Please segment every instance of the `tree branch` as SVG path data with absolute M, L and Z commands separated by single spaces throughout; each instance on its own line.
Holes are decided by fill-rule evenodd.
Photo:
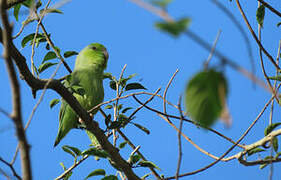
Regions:
M 266 2 L 262 0 L 257 0 L 261 3 L 271 11 L 280 17 L 281 17 L 281 13 L 275 9 L 267 3 Z
M 31 88 L 34 91 L 44 89 L 44 88 L 48 82 L 47 89 L 51 89 L 58 93 L 71 107 L 81 119 L 85 122 L 86 128 L 88 130 L 94 134 L 104 150 L 109 153 L 113 161 L 116 163 L 117 167 L 121 169 L 127 177 L 128 179 L 133 180 L 138 180 L 140 179 L 132 170 L 130 166 L 121 156 L 116 148 L 112 146 L 112 144 L 108 141 L 106 136 L 104 134 L 103 130 L 99 128 L 98 123 L 92 120 L 90 116 L 85 109 L 82 108 L 82 107 L 73 95 L 61 84 L 59 80 L 54 79 L 50 81 L 47 79 L 39 79 L 33 76 L 29 70 L 26 61 L 25 57 L 19 52 L 12 42 L 10 42 L 10 47 L 11 55 L 15 62 L 20 72 L 22 77 Z M 2 37 L 0 37 L 1 43 L 2 41 Z M 1 28 L 0 32 L 2 32 Z
M 15 125 L 16 129 L 16 133 L 19 143 L 19 147 L 21 156 L 21 160 L 22 172 L 23 180 L 31 180 L 32 178 L 31 168 L 31 164 L 29 152 L 29 145 L 28 145 L 23 126 L 21 108 L 21 104 L 20 87 L 17 78 L 14 66 L 11 58 L 12 54 L 11 44 L 12 40 L 11 33 L 12 29 L 9 23 L 4 4 L 5 4 L 5 0 L 0 0 L 1 18 L 4 29 L 3 32 L 1 31 L 4 48 L 4 53 L 3 57 L 4 57 L 10 81 L 12 94 L 12 99 L 13 109 L 11 115 L 11 117 Z

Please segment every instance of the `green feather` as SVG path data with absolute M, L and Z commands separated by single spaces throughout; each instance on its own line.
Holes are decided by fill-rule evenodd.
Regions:
M 104 97 L 103 80 L 103 72 L 107 66 L 108 54 L 106 48 L 102 45 L 98 43 L 92 43 L 81 51 L 78 55 L 75 63 L 75 67 L 73 72 L 70 77 L 66 80 L 65 85 L 73 94 L 84 109 L 89 110 L 102 102 Z M 59 127 L 58 134 L 56 138 L 54 146 L 58 145 L 60 142 L 67 134 L 70 130 L 79 126 L 78 117 L 69 105 L 63 100 L 62 101 L 61 107 L 59 115 Z M 97 110 L 91 113 L 96 115 Z

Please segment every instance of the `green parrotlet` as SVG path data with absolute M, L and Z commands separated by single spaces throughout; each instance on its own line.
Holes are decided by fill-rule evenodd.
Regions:
M 77 87 L 84 93 L 79 93 L 79 90 L 73 92 L 73 94 L 84 109 L 89 110 L 102 102 L 104 98 L 103 77 L 103 73 L 106 68 L 108 59 L 108 53 L 105 47 L 98 43 L 92 43 L 82 50 L 78 55 L 75 64 L 74 70 L 66 81 L 65 86 L 70 89 L 76 89 L 73 87 Z M 59 127 L 57 136 L 55 141 L 54 146 L 58 145 L 59 143 L 66 135 L 70 130 L 79 126 L 79 117 L 67 103 L 63 98 L 59 114 Z M 92 112 L 92 115 L 96 114 L 98 110 L 97 109 Z M 87 132 L 89 136 L 89 132 Z

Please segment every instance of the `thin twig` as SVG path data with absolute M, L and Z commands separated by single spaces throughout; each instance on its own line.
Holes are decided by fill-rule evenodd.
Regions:
M 263 74 L 267 82 L 269 87 L 270 87 L 271 91 L 274 92 L 274 90 L 272 86 L 268 76 L 265 69 L 264 64 L 263 56 L 262 51 L 262 50 L 259 46 L 259 53 L 261 65 Z M 262 25 L 258 24 L 258 39 L 261 43 L 262 42 L 261 37 L 261 26 Z M 279 103 L 278 97 L 275 95 L 275 98 L 278 103 Z M 260 5 L 261 4 L 257 5 L 260 6 Z
M 52 48 L 54 51 L 56 55 L 60 60 L 63 64 L 65 68 L 66 68 L 69 73 L 72 73 L 72 70 L 71 69 L 65 61 L 63 57 L 61 55 L 57 48 L 56 48 L 54 44 L 50 38 L 43 24 L 40 20 L 39 16 L 38 16 L 37 12 L 34 12 L 37 18 L 38 20 L 39 18 L 38 22 L 41 27 L 41 28 L 43 31 L 45 37 L 48 43 Z M 45 16 L 41 16 L 42 18 Z
M 267 3 L 266 2 L 262 0 L 257 0 L 261 3 L 271 11 L 280 17 L 281 17 L 281 13 L 275 9 Z
M 2 158 L 0 156 L 0 161 L 6 165 L 10 168 L 13 174 L 18 180 L 22 180 L 22 179 L 17 173 L 14 168 L 12 164 L 9 163 Z
M 89 157 L 88 155 L 85 155 L 83 158 L 76 162 L 74 162 L 74 163 L 71 167 L 66 170 L 60 175 L 53 180 L 59 180 L 63 178 L 77 166 Z
M 164 91 L 163 95 L 163 99 L 166 99 L 166 95 L 169 87 L 170 87 L 170 85 L 172 82 L 175 76 L 178 72 L 180 70 L 176 69 L 175 73 L 173 74 L 168 83 Z M 167 114 L 166 105 L 166 101 L 163 101 L 163 111 L 166 115 Z M 168 116 L 166 116 L 167 120 L 170 122 L 171 122 Z
M 274 66 L 275 66 L 277 70 L 280 70 L 280 68 L 276 63 L 273 58 L 267 51 L 263 46 L 259 40 L 258 39 L 258 38 L 252 28 L 243 10 L 240 4 L 239 0 L 235 0 L 238 8 L 245 22 L 253 37 L 257 43 L 258 45 L 265 54 L 269 59 Z
M 183 120 L 183 115 L 181 109 L 181 98 L 182 98 L 180 95 L 178 105 L 179 109 L 179 113 L 181 118 L 180 121 L 178 136 L 178 147 L 179 151 L 178 156 L 177 168 L 176 172 L 175 179 L 178 180 L 178 176 L 179 176 L 180 169 L 182 158 L 182 151 L 181 136 L 182 132 Z
M 254 61 L 252 50 L 250 41 L 247 35 L 247 34 L 243 28 L 243 26 L 241 24 L 233 14 L 233 13 L 224 6 L 220 1 L 216 0 L 212 0 L 211 2 L 212 2 L 221 10 L 225 13 L 228 18 L 229 16 L 229 18 L 238 29 L 240 32 L 245 42 L 247 49 L 248 54 L 251 64 L 252 73 L 255 74 L 256 71 L 255 66 L 255 59 Z
M 151 101 L 152 101 L 153 98 L 158 94 L 161 89 L 162 88 L 158 88 L 154 94 L 152 94 L 152 96 L 143 104 L 138 107 L 128 118 L 129 122 L 137 112 L 142 109 L 145 105 Z
M 0 112 L 2 113 L 9 118 L 11 118 L 10 114 L 4 110 L 5 109 L 0 108 Z
M 222 154 L 218 160 L 216 160 L 208 165 L 204 167 L 194 171 L 186 173 L 179 175 L 179 177 L 183 177 L 199 173 L 200 172 L 204 171 L 208 169 L 216 164 L 222 159 L 237 146 L 238 142 L 239 144 L 249 132 L 259 119 L 262 115 L 272 100 L 274 98 L 272 97 L 265 105 L 259 114 L 256 118 L 251 124 L 248 128 L 236 142 L 234 145 L 232 145 L 223 155 Z M 174 176 L 172 177 L 165 178 L 165 180 L 173 179 L 175 178 Z
M 123 67 L 119 77 L 118 82 L 116 82 L 116 97 L 117 99 L 113 108 L 114 110 L 114 120 L 112 121 L 117 121 L 117 118 L 119 114 L 118 108 L 119 98 L 122 94 L 123 89 L 122 88 L 119 94 L 119 91 L 120 83 L 123 76 L 125 70 L 127 66 L 127 64 L 125 64 L 124 67 Z M 116 142 L 118 137 L 117 138 L 116 131 L 115 129 L 112 130 L 113 134 L 113 146 L 116 146 Z
M 204 69 L 206 70 L 208 67 L 210 61 L 214 53 L 216 46 L 217 43 L 221 33 L 221 30 L 219 30 L 217 34 L 216 38 L 213 44 L 212 48 L 208 57 L 205 63 L 204 64 Z
M 146 109 L 147 107 L 147 109 L 152 111 L 153 112 L 154 112 L 159 115 L 159 114 L 163 116 L 169 116 L 171 118 L 180 119 L 180 117 L 172 115 L 166 114 L 165 114 L 162 112 L 145 105 L 137 98 L 136 97 L 134 94 L 133 97 L 139 104 L 143 104 Z M 225 139 L 234 144 L 236 143 L 231 139 L 225 136 L 217 131 L 214 130 L 210 128 L 204 127 L 206 129 L 212 132 Z M 202 127 L 201 125 L 195 122 L 185 118 L 183 118 L 183 121 L 185 121 L 200 127 Z M 243 145 L 238 144 L 237 146 L 242 147 L 240 148 L 244 148 Z M 172 123 L 171 125 L 173 125 Z
M 182 132 L 181 131 L 181 135 L 192 145 L 198 150 L 204 154 L 216 160 L 220 158 L 208 152 L 200 147 L 196 143 L 191 140 L 192 139 L 188 137 Z M 156 114 L 159 116 L 172 126 L 179 134 L 180 131 L 176 126 L 168 121 L 163 115 L 159 114 Z M 221 159 L 221 161 L 226 162 L 232 160 L 236 158 L 235 156 L 231 156 L 231 157 Z M 182 120 L 184 119 L 183 117 Z
M 20 87 L 12 59 L 11 51 L 12 47 L 12 38 L 11 33 L 12 35 L 12 29 L 9 23 L 9 22 L 4 5 L 6 3 L 4 0 L 0 0 L 0 10 L 2 23 L 3 27 L 2 36 L 3 40 L 4 52 L 3 56 L 5 60 L 6 65 L 10 80 L 12 97 L 12 111 L 11 116 L 15 126 L 17 138 L 18 138 L 20 150 L 21 157 L 21 161 L 22 175 L 24 180 L 30 180 L 32 179 L 32 175 L 30 155 L 29 147 L 24 130 L 23 125 L 22 115 L 21 102 L 21 98 Z

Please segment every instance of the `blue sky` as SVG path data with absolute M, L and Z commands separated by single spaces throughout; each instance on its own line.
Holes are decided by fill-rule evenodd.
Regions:
M 179 71 L 168 92 L 167 97 L 172 103 L 177 104 L 179 96 L 183 94 L 187 81 L 197 72 L 202 70 L 204 61 L 210 53 L 185 36 L 176 39 L 156 29 L 153 24 L 161 19 L 127 0 L 111 1 L 107 0 L 99 1 L 71 1 L 60 8 L 64 14 L 51 14 L 44 18 L 44 24 L 56 46 L 60 47 L 62 51 L 74 50 L 78 52 L 91 42 L 100 42 L 106 46 L 110 56 L 106 72 L 110 72 L 117 77 L 126 63 L 127 65 L 125 76 L 136 73 L 135 81 L 140 81 L 150 92 L 154 92 L 157 88 L 162 87 L 162 92 L 171 77 L 178 67 Z M 90 141 L 82 130 L 72 130 L 57 148 L 52 148 L 57 133 L 59 105 L 50 110 L 49 105 L 49 100 L 60 97 L 53 91 L 47 91 L 42 102 L 37 110 L 27 131 L 27 137 L 31 147 L 31 155 L 34 179 L 52 179 L 62 173 L 59 163 L 63 162 L 68 168 L 72 163 L 73 158 L 59 147 L 66 144 L 86 149 Z M 250 70 L 251 66 L 244 41 L 239 31 L 229 19 L 210 1 L 183 1 L 175 0 L 168 8 L 169 13 L 176 18 L 187 16 L 192 19 L 190 29 L 212 45 L 218 31 L 222 32 L 216 47 L 227 56 L 246 69 Z M 163 120 L 154 113 L 142 109 L 137 115 L 135 122 L 144 125 L 152 132 L 149 136 L 132 126 L 128 126 L 124 131 L 136 145 L 141 145 L 140 151 L 150 160 L 162 169 L 159 173 L 169 177 L 175 174 L 178 156 L 177 133 Z M 271 95 L 259 86 L 255 86 L 246 78 L 227 66 L 225 72 L 229 86 L 228 104 L 233 121 L 233 126 L 229 130 L 219 122 L 212 127 L 234 140 L 238 139 L 256 117 L 270 97 Z M 226 178 L 231 179 L 267 179 L 269 172 L 269 167 L 259 171 L 258 166 L 246 167 L 234 160 L 226 163 L 220 163 L 206 171 L 200 173 L 189 178 L 197 180 L 212 179 L 222 180 Z M 190 124 L 184 124 L 183 132 L 200 146 L 213 154 L 219 156 L 227 150 L 231 145 L 218 136 L 197 128 Z M 0 114 L 0 156 L 9 161 L 12 159 L 16 146 L 15 133 L 11 120 Z M 281 20 L 275 15 L 266 10 L 263 32 L 263 46 L 276 58 L 278 43 L 280 36 L 280 29 L 275 26 Z M 183 140 L 183 157 L 181 173 L 189 172 L 202 167 L 214 160 L 201 153 L 189 143 Z M 82 179 L 94 169 L 105 168 L 108 174 L 115 174 L 114 170 L 110 168 L 108 163 L 103 160 L 97 162 L 93 159 L 89 159 L 80 166 L 74 170 L 72 179 Z M 224 1 L 223 3 L 236 17 L 246 31 L 251 43 L 258 78 L 264 79 L 261 70 L 258 55 L 258 47 L 246 28 L 235 2 Z M 0 107 L 9 112 L 11 108 L 11 96 L 4 61 L 0 61 L 1 82 Z M 37 98 L 33 100 L 30 88 L 26 86 L 25 82 L 21 81 L 23 116 L 24 122 L 26 123 L 42 92 L 37 92 Z M 244 144 L 250 144 L 262 138 L 269 119 L 269 110 L 267 110 L 249 134 L 243 141 Z M 241 2 L 241 3 L 253 28 L 257 31 L 255 16 L 257 5 L 257 1 Z M 31 46 L 20 48 L 20 42 L 24 36 L 35 31 L 36 24 L 26 26 L 22 35 L 14 43 L 27 58 L 28 65 L 30 63 Z M 35 58 L 35 64 L 40 65 L 46 51 L 43 45 L 36 49 Z M 114 96 L 114 92 L 108 87 L 109 82 L 105 79 L 105 100 L 109 100 Z M 280 178 L 280 164 L 274 164 L 274 179 Z M 275 74 L 274 70 L 266 57 L 264 57 L 267 70 L 270 75 Z M 161 101 L 156 100 L 148 104 L 161 110 L 162 106 Z M 137 103 L 131 98 L 121 102 L 138 108 Z M 14 33 L 18 32 L 21 25 L 10 16 L 10 20 L 14 23 Z M 278 116 L 280 109 L 277 105 L 274 110 L 274 122 L 279 121 Z M 61 66 L 56 78 L 62 77 L 68 73 Z M 48 78 L 55 68 L 51 68 L 47 72 L 43 73 L 42 78 Z M 127 148 L 120 153 L 127 159 L 131 149 Z M 272 6 L 281 11 L 280 3 L 272 0 Z M 134 170 L 141 176 L 150 171 L 144 169 Z M 72 69 L 76 58 L 75 57 L 67 60 Z M 211 65 L 217 65 L 219 61 L 215 56 L 211 61 Z M 170 108 L 168 113 L 179 115 L 177 110 Z M 15 165 L 18 172 L 20 171 L 19 157 Z M 103 124 L 102 119 L 99 115 L 95 119 Z M 240 150 L 236 148 L 230 155 L 236 154 Z M 1 169 L 9 171 L 5 166 L 1 165 Z M 20 16 L 20 21 L 24 20 L 26 16 Z M 51 5 L 57 2 L 52 0 Z M 143 100 L 149 97 L 143 96 Z M 178 125 L 176 119 L 174 123 Z

